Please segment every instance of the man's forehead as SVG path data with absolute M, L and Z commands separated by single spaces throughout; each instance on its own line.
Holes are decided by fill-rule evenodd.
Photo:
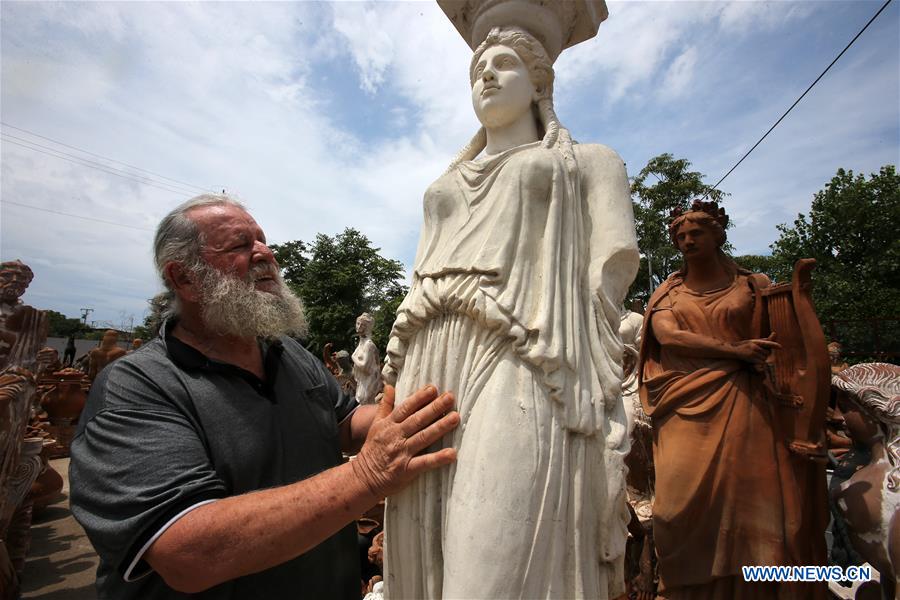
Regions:
M 236 228 L 244 228 L 249 227 L 255 230 L 259 227 L 251 215 L 239 207 L 231 205 L 215 205 L 200 207 L 188 211 L 187 216 L 193 220 L 204 234 L 208 235 L 218 231 L 224 231 Z

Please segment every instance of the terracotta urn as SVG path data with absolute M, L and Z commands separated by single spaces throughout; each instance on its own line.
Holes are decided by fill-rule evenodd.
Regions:
M 47 414 L 52 425 L 65 425 L 74 424 L 79 417 L 84 407 L 87 395 L 83 383 L 83 373 L 74 369 L 64 369 L 53 374 L 56 384 L 56 390 L 46 394 L 42 400 L 42 405 Z

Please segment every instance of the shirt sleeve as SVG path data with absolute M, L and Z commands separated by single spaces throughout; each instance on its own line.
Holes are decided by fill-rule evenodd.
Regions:
M 102 373 L 94 383 L 77 433 L 71 445 L 70 479 L 71 511 L 83 527 L 102 560 L 129 581 L 151 572 L 150 566 L 142 561 L 143 553 L 158 534 L 178 518 L 205 502 L 226 497 L 226 487 L 217 474 L 207 453 L 198 427 L 191 417 L 169 400 L 162 389 L 136 365 L 122 359 Z

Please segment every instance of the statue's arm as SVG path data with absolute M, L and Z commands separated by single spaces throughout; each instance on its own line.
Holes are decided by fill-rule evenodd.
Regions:
M 661 310 L 653 313 L 650 325 L 654 336 L 661 346 L 683 355 L 704 358 L 718 358 L 735 359 L 757 364 L 764 363 L 771 349 L 780 347 L 777 343 L 769 339 L 754 339 L 731 343 L 708 336 L 681 329 L 671 311 Z
M 636 237 L 629 183 L 624 162 L 616 152 L 605 146 L 594 144 L 575 145 L 576 157 L 581 175 L 582 193 L 586 199 L 590 256 L 589 271 L 588 275 L 591 289 L 617 307 L 623 300 L 637 272 L 640 260 Z

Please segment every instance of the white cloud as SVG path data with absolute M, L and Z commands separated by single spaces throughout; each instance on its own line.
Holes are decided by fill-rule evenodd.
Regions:
M 661 89 L 661 93 L 665 98 L 670 99 L 682 95 L 691 84 L 694 77 L 694 73 L 698 57 L 698 52 L 696 48 L 692 46 L 687 48 L 682 52 L 673 60 L 669 70 L 664 77 Z
M 353 225 L 409 269 L 418 237 L 423 193 L 477 128 L 469 97 L 468 66 L 471 52 L 434 2 L 351 2 L 343 3 L 2 3 L 2 120 L 186 182 L 240 193 L 273 242 L 312 238 L 318 232 L 333 234 Z M 695 168 L 716 179 L 751 145 L 830 59 L 808 51 L 810 45 L 841 46 L 868 17 L 853 2 L 609 2 L 611 15 L 596 38 L 564 52 L 557 65 L 557 101 L 563 121 L 579 123 L 578 139 L 607 143 L 619 150 L 634 173 L 654 154 L 665 151 L 692 159 Z M 896 34 L 873 27 L 842 63 L 722 187 L 734 194 L 727 206 L 738 224 L 731 237 L 741 252 L 762 251 L 774 238 L 774 224 L 792 219 L 840 165 L 868 172 L 897 159 L 898 97 Z M 140 318 L 157 285 L 150 256 L 151 231 L 128 229 L 21 208 L 3 202 L 1 255 L 30 261 L 38 274 L 25 299 L 76 316 L 81 306 L 94 306 L 96 319 L 116 322 L 123 310 Z M 152 229 L 162 215 L 185 197 L 2 143 L 2 199 Z M 372 120 L 352 119 L 355 109 L 379 107 Z M 897 18 L 895 5 L 881 19 Z

